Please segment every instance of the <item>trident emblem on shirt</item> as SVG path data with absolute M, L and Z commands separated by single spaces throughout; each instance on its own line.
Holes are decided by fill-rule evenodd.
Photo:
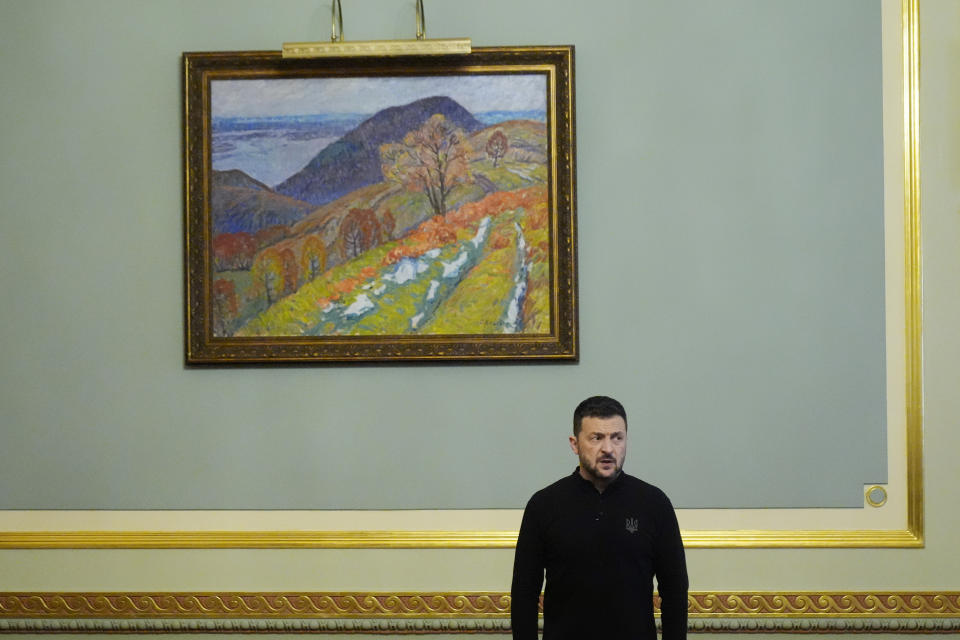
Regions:
M 635 518 L 626 518 L 626 529 L 630 534 L 638 532 L 638 520 Z

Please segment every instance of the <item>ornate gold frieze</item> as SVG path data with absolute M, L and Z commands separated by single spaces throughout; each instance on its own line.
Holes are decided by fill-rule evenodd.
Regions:
M 805 592 L 789 594 L 761 592 L 723 593 L 691 593 L 689 599 L 690 616 L 741 616 L 775 617 L 786 616 L 796 617 L 817 616 L 872 617 L 896 616 L 939 617 L 960 617 L 960 592 L 891 592 L 850 593 L 838 592 Z
M 68 620 L 34 619 L 5 620 L 0 617 L 0 633 L 42 633 L 197 634 L 276 634 L 349 634 L 380 635 L 487 634 L 510 635 L 510 622 L 505 619 L 368 619 L 214 619 L 198 620 L 176 619 L 74 619 Z M 690 633 L 796 633 L 813 634 L 828 633 L 941 634 L 960 632 L 960 618 L 883 618 L 846 620 L 841 618 L 784 618 L 749 620 L 730 618 L 699 618 L 691 621 L 688 629 Z
M 324 593 L 242 593 L 238 592 L 206 593 L 18 593 L 0 593 L 0 619 L 113 619 L 146 618 L 177 619 L 328 619 L 347 618 L 403 619 L 412 618 L 439 619 L 455 618 L 492 619 L 510 617 L 510 595 L 502 592 L 420 593 L 383 593 L 361 592 Z M 691 620 L 721 617 L 756 618 L 804 617 L 859 618 L 960 618 L 960 592 L 808 592 L 786 593 L 762 592 L 692 592 L 688 600 Z
M 461 617 L 508 616 L 510 596 L 503 593 L 372 593 L 362 592 L 340 593 L 224 593 L 0 593 L 0 617 L 41 618 L 122 618 L 126 617 L 191 618 L 245 618 L 432 617 Z

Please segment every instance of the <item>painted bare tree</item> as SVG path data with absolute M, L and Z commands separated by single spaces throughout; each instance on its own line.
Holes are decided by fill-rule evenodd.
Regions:
M 423 192 L 427 197 L 435 215 L 443 215 L 447 209 L 446 199 L 455 185 L 470 180 L 469 156 L 472 150 L 463 131 L 450 122 L 441 114 L 434 114 L 419 128 L 408 133 L 401 143 L 381 145 L 381 168 L 386 179 L 403 185 L 413 191 Z
M 498 129 L 490 136 L 486 145 L 485 150 L 488 156 L 492 159 L 494 168 L 496 168 L 500 159 L 505 155 L 509 147 L 507 138 L 503 131 Z
M 339 233 L 337 242 L 344 262 L 361 255 L 381 243 L 385 238 L 381 225 L 372 209 L 352 208 L 340 224 Z

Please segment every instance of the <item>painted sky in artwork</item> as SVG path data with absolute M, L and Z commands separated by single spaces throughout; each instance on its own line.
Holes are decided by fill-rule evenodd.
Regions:
M 424 97 L 439 95 L 451 97 L 471 112 L 546 110 L 546 80 L 543 74 L 495 74 L 488 75 L 431 76 L 425 77 L 259 79 L 243 80 L 217 80 L 212 83 L 212 115 L 219 118 L 311 115 L 325 113 L 375 113 L 385 108 L 409 103 Z

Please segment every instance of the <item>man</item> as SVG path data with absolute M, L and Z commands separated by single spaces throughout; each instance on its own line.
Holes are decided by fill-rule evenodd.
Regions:
M 654 486 L 622 472 L 627 442 L 626 412 L 621 404 L 610 397 L 597 396 L 586 399 L 575 409 L 570 447 L 580 460 L 574 473 L 535 493 L 525 508 L 516 549 L 512 587 L 511 620 L 514 640 L 537 640 L 538 599 L 546 571 L 543 640 L 582 639 L 623 640 L 657 638 L 653 609 L 653 576 L 661 598 L 663 640 L 686 638 L 688 581 L 683 547 L 674 510 L 667 496 Z

